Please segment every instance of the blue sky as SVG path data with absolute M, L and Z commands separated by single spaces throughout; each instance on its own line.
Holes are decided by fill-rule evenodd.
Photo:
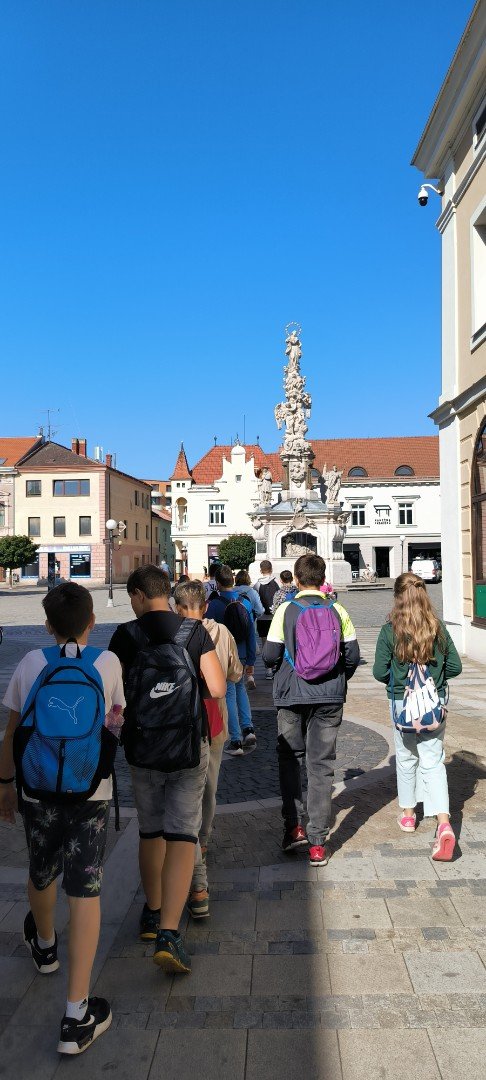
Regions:
M 52 408 L 57 441 L 68 443 L 75 434 L 116 453 L 119 467 L 140 476 L 168 476 L 183 439 L 191 465 L 214 443 L 244 435 L 270 451 L 279 445 L 272 408 L 281 399 L 284 327 L 292 319 L 302 323 L 303 368 L 313 400 L 310 438 L 434 433 L 428 416 L 440 391 L 440 239 L 435 226 L 440 204 L 434 195 L 422 210 L 416 197 L 421 177 L 409 162 L 473 5 L 471 0 L 413 0 L 401 5 L 382 0 L 175 0 L 3 0 L 0 74 L 3 120 L 0 169 L 2 256 L 0 267 L 0 353 L 2 360 L 2 435 L 34 434 Z

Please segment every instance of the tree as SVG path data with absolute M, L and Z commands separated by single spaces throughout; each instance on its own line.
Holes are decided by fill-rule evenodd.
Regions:
M 0 566 L 10 570 L 10 584 L 12 584 L 12 572 L 16 569 L 21 568 L 29 563 L 34 562 L 37 556 L 38 546 L 32 543 L 29 537 L 20 535 L 0 537 Z
M 222 540 L 219 546 L 218 558 L 223 563 L 227 565 L 232 569 L 247 569 L 250 563 L 255 560 L 256 546 L 254 538 L 248 534 L 233 534 Z

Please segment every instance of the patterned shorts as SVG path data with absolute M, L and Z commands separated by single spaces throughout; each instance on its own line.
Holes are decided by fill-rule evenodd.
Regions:
M 93 800 L 71 805 L 56 806 L 42 802 L 24 802 L 22 812 L 29 853 L 29 874 L 35 889 L 44 890 L 63 872 L 62 886 L 69 897 L 97 897 L 100 892 L 103 869 L 102 864 L 106 843 L 110 804 L 104 801 Z

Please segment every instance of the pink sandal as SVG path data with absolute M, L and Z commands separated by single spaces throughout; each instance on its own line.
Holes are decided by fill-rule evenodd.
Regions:
M 432 850 L 432 859 L 436 861 L 451 861 L 454 851 L 456 841 L 454 833 L 449 823 L 445 822 L 438 826 L 436 836 Z
M 407 815 L 403 815 L 397 819 L 397 823 L 402 831 L 411 833 L 415 832 L 416 824 L 416 815 L 414 814 L 411 816 Z

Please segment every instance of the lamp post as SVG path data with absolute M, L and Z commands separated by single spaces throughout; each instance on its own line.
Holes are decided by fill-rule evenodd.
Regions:
M 399 537 L 401 545 L 401 572 L 403 575 L 404 563 L 404 545 L 406 538 L 405 534 L 400 534 L 400 537 Z
M 115 519 L 110 518 L 106 521 L 105 525 L 108 532 L 109 558 L 109 592 L 108 596 L 107 607 L 113 607 L 113 544 L 114 532 L 117 528 L 118 524 Z

